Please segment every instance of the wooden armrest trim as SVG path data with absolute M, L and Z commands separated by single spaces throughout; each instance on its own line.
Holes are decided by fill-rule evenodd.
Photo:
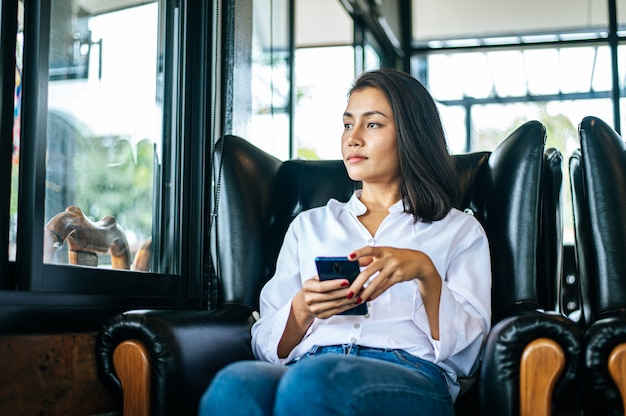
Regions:
M 626 343 L 623 343 L 616 346 L 611 352 L 609 356 L 608 365 L 609 371 L 619 390 L 622 400 L 623 409 L 626 409 Z
M 113 360 L 116 373 L 121 382 L 123 394 L 123 416 L 150 416 L 150 376 L 149 357 L 146 348 L 141 342 L 134 340 L 129 340 L 121 343 L 116 347 L 113 356 Z
M 555 384 L 565 365 L 565 356 L 563 350 L 555 341 L 545 338 L 540 338 L 533 341 L 526 346 L 522 355 L 520 373 L 520 416 L 549 416 L 551 412 L 551 400 Z

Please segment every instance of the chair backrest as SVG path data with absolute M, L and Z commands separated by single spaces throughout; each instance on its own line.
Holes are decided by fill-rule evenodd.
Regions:
M 494 322 L 516 311 L 543 308 L 555 304 L 554 295 L 560 264 L 561 223 L 560 216 L 560 153 L 555 151 L 544 154 L 545 130 L 541 123 L 532 120 L 519 127 L 492 152 L 478 152 L 455 156 L 462 192 L 455 206 L 462 210 L 469 209 L 484 226 L 491 245 L 493 281 L 492 293 Z M 289 223 L 302 210 L 323 205 L 331 198 L 347 201 L 359 184 L 350 180 L 341 161 L 313 161 L 293 160 L 282 162 L 235 136 L 227 136 L 221 148 L 222 173 L 217 223 L 218 295 L 217 303 L 243 303 L 257 310 L 259 289 L 273 273 L 276 257 Z M 544 178 L 550 174 L 550 185 L 545 187 Z M 554 186 L 559 189 L 555 197 Z
M 569 162 L 575 224 L 576 256 L 581 287 L 582 307 L 582 317 L 587 327 L 602 318 L 626 313 L 626 256 L 624 252 L 624 246 L 626 242 L 626 153 L 626 143 L 615 130 L 599 118 L 586 116 L 579 125 L 580 149 L 573 153 Z
M 562 198 L 563 176 L 563 154 L 556 148 L 547 148 L 544 153 L 544 169 L 542 183 L 542 218 L 539 259 L 540 267 L 538 278 L 538 298 L 544 310 L 549 311 L 556 311 L 565 315 L 562 305 L 564 294 L 562 293 L 563 277 L 563 259 L 564 255 L 563 236 L 563 202 Z
M 575 248 L 575 260 L 578 279 L 579 305 L 580 316 L 577 321 L 585 328 L 591 324 L 592 315 L 591 308 L 591 296 L 589 284 L 589 266 L 587 263 L 590 249 L 589 236 L 589 225 L 588 212 L 584 198 L 582 156 L 580 149 L 576 149 L 570 156 L 569 161 L 569 177 L 572 196 L 572 206 L 574 222 Z
M 623 372 L 620 373 L 620 355 L 612 356 L 626 341 L 626 257 L 623 252 L 626 241 L 626 144 L 615 130 L 599 118 L 586 116 L 579 125 L 580 149 L 574 152 L 570 158 L 570 180 L 572 188 L 577 265 L 580 284 L 582 322 L 585 328 L 585 338 L 583 358 L 584 372 L 583 386 L 585 390 L 583 405 L 595 414 L 620 415 L 624 412 L 622 389 Z

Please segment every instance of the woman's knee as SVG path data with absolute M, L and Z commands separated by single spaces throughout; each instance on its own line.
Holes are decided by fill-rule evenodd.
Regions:
M 204 393 L 200 404 L 201 408 L 208 408 L 211 403 L 216 403 L 216 400 L 223 400 L 232 396 L 233 392 L 237 391 L 243 387 L 242 383 L 248 368 L 250 367 L 250 363 L 246 362 L 237 362 L 227 366 L 218 372 Z
M 256 361 L 242 361 L 233 363 L 222 369 L 215 377 L 212 385 L 225 385 L 238 390 L 246 388 L 255 389 L 259 387 L 268 387 L 277 384 L 280 378 L 286 369 L 284 366 L 277 365 L 266 362 Z

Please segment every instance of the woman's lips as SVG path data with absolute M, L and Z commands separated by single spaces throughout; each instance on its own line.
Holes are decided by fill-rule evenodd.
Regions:
M 349 163 L 358 163 L 363 161 L 367 159 L 367 157 L 359 155 L 349 155 L 347 159 Z

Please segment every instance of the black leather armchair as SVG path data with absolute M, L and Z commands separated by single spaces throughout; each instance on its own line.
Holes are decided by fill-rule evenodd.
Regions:
M 214 309 L 209 311 L 131 311 L 112 318 L 101 331 L 97 345 L 98 364 L 103 379 L 124 393 L 124 414 L 184 415 L 196 413 L 199 398 L 217 371 L 229 362 L 253 358 L 250 346 L 251 312 L 258 309 L 258 295 L 267 278 L 272 275 L 277 254 L 289 223 L 301 210 L 325 204 L 330 197 L 346 201 L 358 185 L 349 179 L 341 161 L 280 161 L 262 152 L 240 138 L 229 136 L 223 141 L 220 155 L 223 168 L 217 222 L 217 268 L 219 279 L 215 284 Z M 579 334 L 577 326 L 560 315 L 538 312 L 556 305 L 554 286 L 560 274 L 560 195 L 561 167 L 560 152 L 544 152 L 545 130 L 539 122 L 528 122 L 516 130 L 493 152 L 481 152 L 455 156 L 462 185 L 462 195 L 454 206 L 471 210 L 485 228 L 491 244 L 493 277 L 492 291 L 494 326 L 487 345 L 477 388 L 473 387 L 457 401 L 458 414 L 478 414 L 479 407 L 487 414 L 509 415 L 520 414 L 520 365 L 525 347 L 532 341 L 539 343 L 525 352 L 532 370 L 521 375 L 543 387 L 544 407 L 551 407 L 553 388 L 557 395 L 574 381 L 578 370 Z M 542 414 L 530 408 L 526 414 Z
M 626 186 L 626 144 L 613 128 L 597 117 L 585 117 L 579 125 L 580 148 L 572 154 L 569 161 L 574 211 L 577 263 L 581 286 L 582 322 L 586 327 L 583 356 L 584 364 L 583 384 L 585 388 L 584 408 L 592 415 L 623 415 L 626 407 Z

